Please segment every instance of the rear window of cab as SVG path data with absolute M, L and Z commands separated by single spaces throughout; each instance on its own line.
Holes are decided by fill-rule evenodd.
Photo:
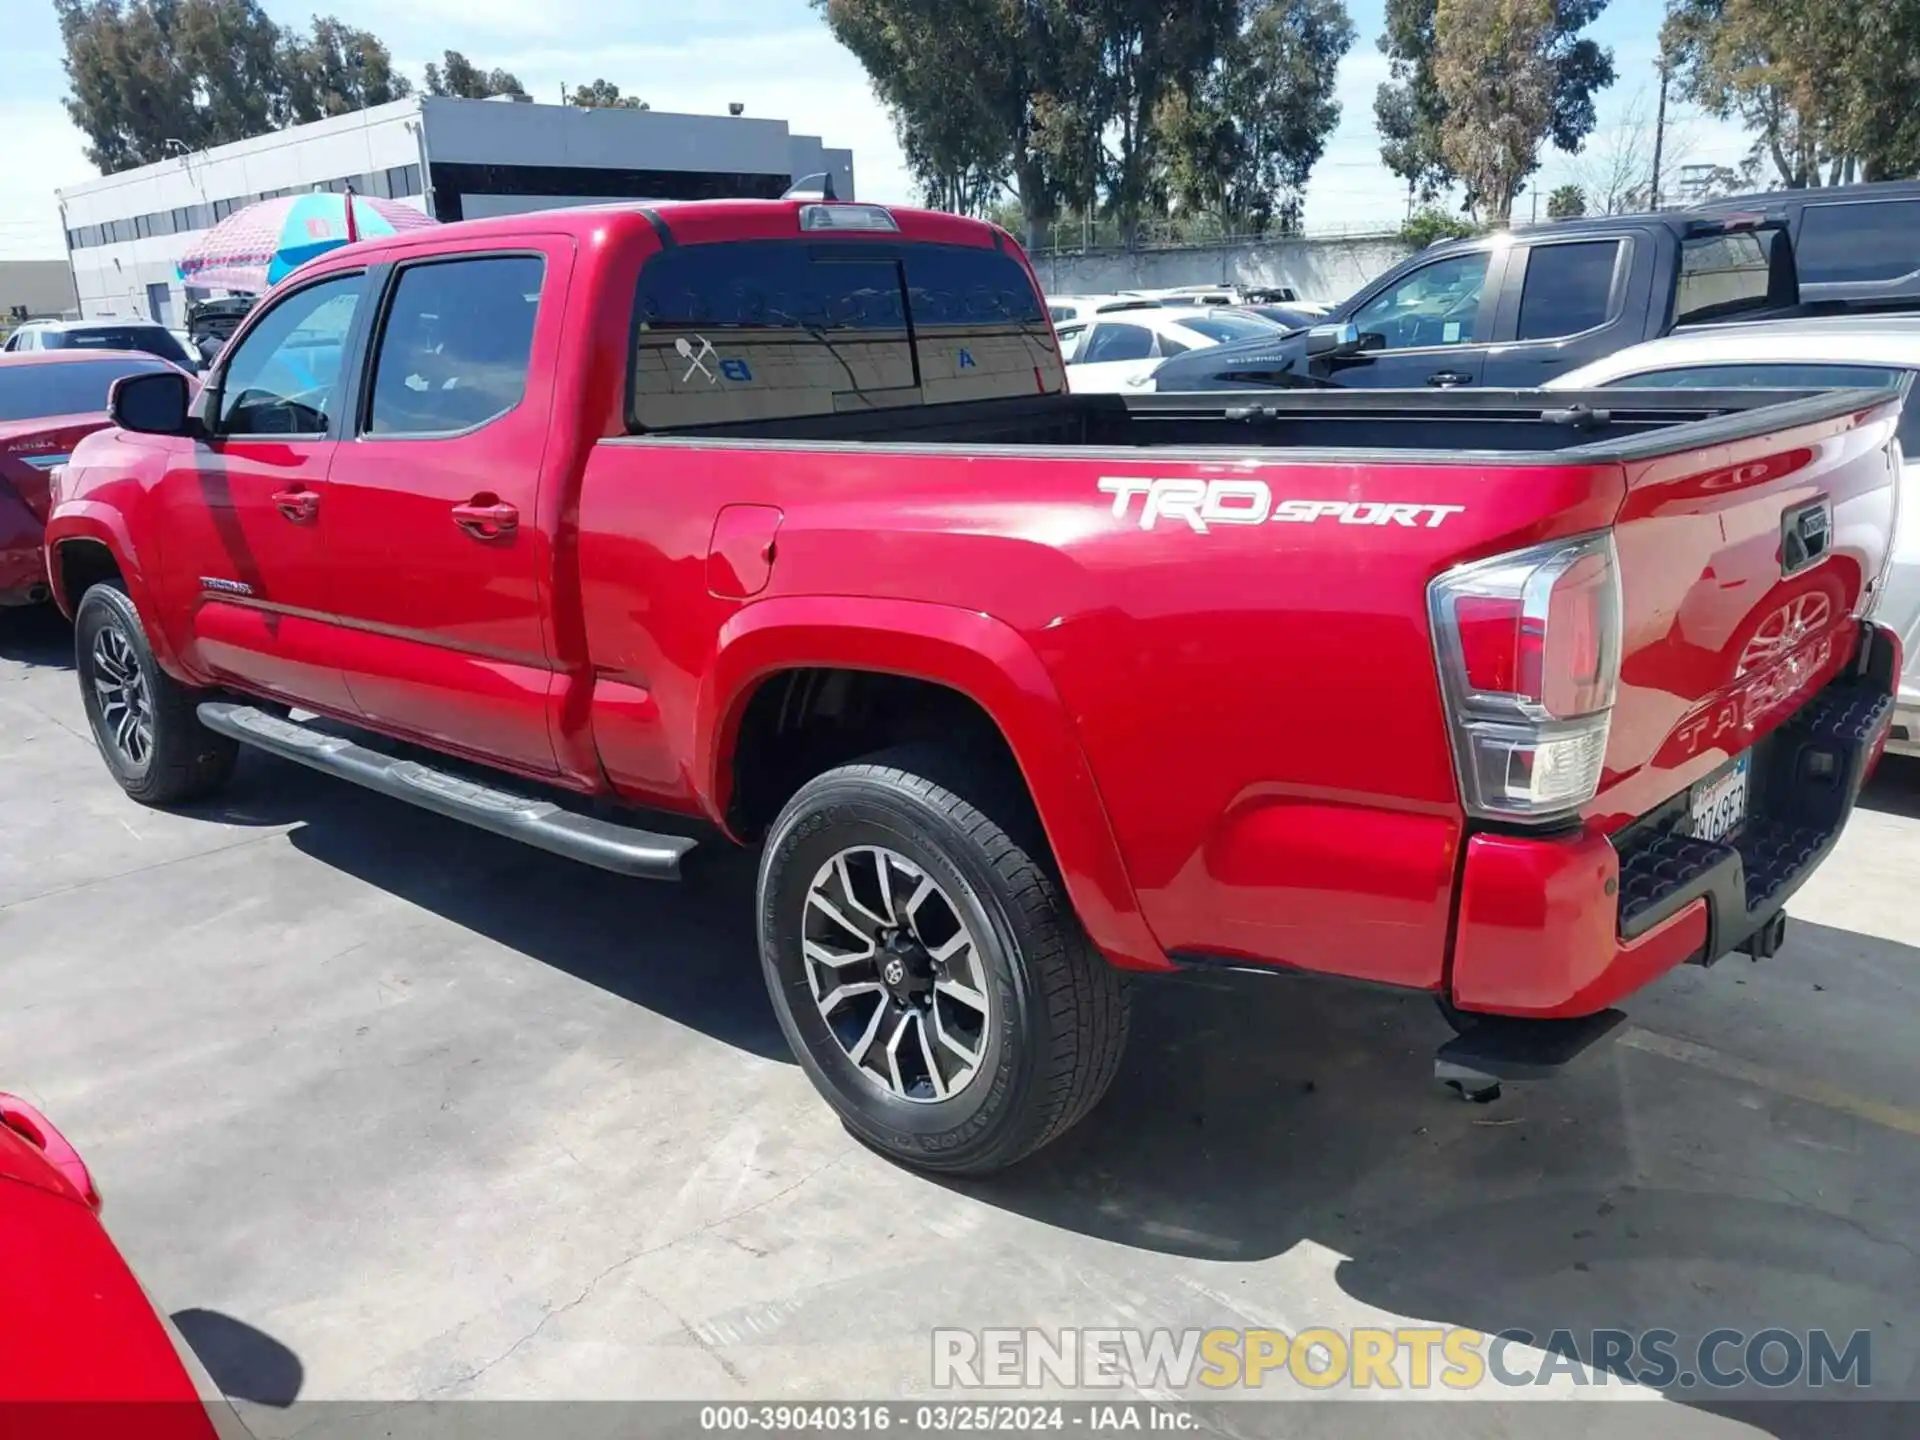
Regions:
M 636 301 L 628 423 L 637 430 L 669 430 L 725 423 L 834 414 L 1061 392 L 1065 387 L 1064 369 L 1047 314 L 1023 266 L 999 249 L 935 244 L 774 240 L 670 246 L 643 267 Z

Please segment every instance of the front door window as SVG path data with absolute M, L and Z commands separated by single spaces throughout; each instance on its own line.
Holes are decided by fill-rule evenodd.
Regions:
M 1351 316 L 1360 333 L 1382 337 L 1372 348 L 1389 350 L 1443 347 L 1477 342 L 1476 323 L 1485 287 L 1490 256 L 1484 250 L 1438 260 L 1415 271 L 1370 300 Z
M 226 366 L 221 386 L 218 428 L 223 437 L 326 435 L 339 403 L 339 383 L 346 343 L 364 286 L 364 277 L 356 274 L 328 280 L 299 291 L 274 307 L 243 339 Z

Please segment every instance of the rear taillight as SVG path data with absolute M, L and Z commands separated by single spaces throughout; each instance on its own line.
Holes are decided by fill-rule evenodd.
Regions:
M 1553 821 L 1572 813 L 1593 797 L 1600 783 L 1620 665 L 1622 625 L 1617 553 L 1610 533 L 1534 547 L 1452 569 L 1431 582 L 1428 595 L 1441 683 L 1448 710 L 1464 805 L 1481 818 L 1524 822 Z

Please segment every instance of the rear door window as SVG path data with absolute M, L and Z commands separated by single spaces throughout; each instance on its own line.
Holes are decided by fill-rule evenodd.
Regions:
M 524 395 L 545 261 L 534 256 L 487 256 L 414 265 L 401 272 L 380 338 L 366 430 L 369 435 L 442 434 L 474 429 L 513 409 Z
M 1920 269 L 1920 198 L 1866 202 L 1839 202 L 1808 205 L 1804 211 L 1796 247 L 1796 261 L 1801 283 L 1857 283 L 1895 280 Z
M 1786 237 L 1780 231 L 1757 231 L 1691 238 L 1682 242 L 1673 320 L 1675 326 L 1718 319 L 1767 307 L 1770 302 L 1775 246 L 1786 246 Z
M 1622 241 L 1616 240 L 1532 245 L 1527 256 L 1516 338 L 1521 341 L 1560 338 L 1596 328 L 1609 320 Z
M 661 429 L 943 403 L 1062 389 L 1061 363 L 1050 324 L 1025 270 L 1003 251 L 961 246 L 851 242 L 745 241 L 671 247 L 654 256 L 643 269 L 636 304 L 630 422 L 644 429 Z
M 1123 322 L 1105 321 L 1094 326 L 1076 353 L 1076 362 L 1086 364 L 1141 360 L 1151 358 L 1154 351 L 1154 336 L 1152 331 L 1143 326 Z

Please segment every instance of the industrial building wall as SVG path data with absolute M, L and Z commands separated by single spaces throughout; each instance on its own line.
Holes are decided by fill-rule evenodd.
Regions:
M 359 191 L 414 204 L 447 221 L 617 200 L 779 195 L 801 176 L 829 171 L 841 196 L 853 195 L 852 151 L 826 148 L 819 137 L 793 135 L 782 120 L 617 109 L 591 110 L 526 102 L 418 97 L 109 176 L 62 192 L 73 277 L 80 310 L 86 316 L 142 316 L 179 324 L 187 298 L 174 264 L 207 226 L 254 199 L 352 183 Z
M 180 319 L 185 297 L 173 265 L 206 226 L 242 204 L 275 192 L 304 192 L 323 185 L 418 164 L 418 102 L 408 100 L 306 125 L 107 177 L 62 191 L 74 281 L 82 314 Z M 154 314 L 155 287 L 167 297 L 171 318 Z
M 563 206 L 624 200 L 702 199 L 735 196 L 777 197 L 797 178 L 829 168 L 821 139 L 792 134 L 784 121 L 746 117 L 699 115 L 622 108 L 590 109 L 431 97 L 422 101 L 434 213 L 445 221 Z M 850 151 L 834 152 L 850 193 L 852 182 Z

